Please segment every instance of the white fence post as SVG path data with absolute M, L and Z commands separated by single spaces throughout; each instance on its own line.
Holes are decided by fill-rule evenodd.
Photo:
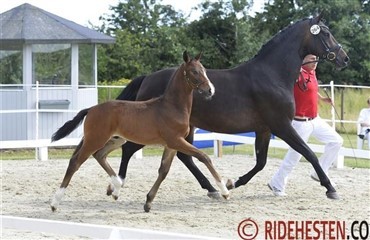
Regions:
M 335 120 L 336 116 L 335 115 L 335 109 L 334 104 L 335 104 L 334 100 L 335 102 L 334 89 L 334 82 L 332 81 L 330 81 L 331 98 L 332 102 L 331 110 L 332 120 L 332 126 L 334 130 L 336 125 Z
M 35 154 L 35 158 L 38 160 L 44 161 L 48 160 L 48 147 L 40 147 L 39 142 L 40 144 L 39 137 L 39 81 L 36 81 L 35 96 L 36 105 L 35 108 L 35 139 L 36 143 Z

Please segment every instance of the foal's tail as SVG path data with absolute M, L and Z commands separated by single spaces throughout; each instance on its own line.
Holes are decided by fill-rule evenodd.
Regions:
M 135 101 L 138 91 L 140 88 L 142 83 L 146 76 L 144 75 L 142 75 L 132 80 L 123 90 L 116 99 L 118 100 Z
M 87 114 L 90 109 L 91 108 L 88 108 L 81 110 L 72 120 L 68 121 L 52 135 L 52 139 L 51 137 L 52 142 L 59 140 L 67 136 L 68 135 L 80 125 L 84 118 Z

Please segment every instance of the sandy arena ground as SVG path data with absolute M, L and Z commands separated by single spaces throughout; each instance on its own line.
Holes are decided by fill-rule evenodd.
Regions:
M 3 215 L 75 222 L 140 228 L 231 239 L 239 239 L 238 226 L 242 220 L 250 218 L 259 225 L 258 239 L 264 239 L 264 221 L 292 220 L 297 221 L 334 220 L 346 222 L 347 234 L 354 220 L 370 222 L 370 169 L 332 169 L 330 174 L 333 181 L 337 184 L 336 188 L 341 198 L 337 201 L 326 199 L 325 189 L 309 177 L 312 167 L 307 162 L 301 162 L 290 176 L 286 197 L 275 197 L 266 185 L 272 175 L 277 169 L 281 161 L 277 159 L 269 159 L 265 168 L 246 185 L 232 191 L 230 200 L 214 200 L 207 198 L 205 190 L 201 189 L 195 179 L 179 160 L 175 159 L 168 176 L 160 188 L 150 213 L 144 213 L 143 208 L 147 193 L 157 177 L 157 172 L 160 162 L 160 157 L 144 157 L 144 159 L 132 159 L 129 167 L 127 180 L 120 199 L 116 201 L 105 195 L 106 187 L 110 179 L 94 159 L 89 159 L 74 176 L 57 211 L 53 213 L 49 207 L 50 199 L 61 182 L 68 164 L 68 160 L 51 160 L 42 162 L 33 160 L 11 161 L 1 160 L 2 205 L 1 209 Z M 226 155 L 221 158 L 213 158 L 217 170 L 226 178 L 237 178 L 245 173 L 255 165 L 251 156 Z M 2 229 L 2 239 L 45 239 L 49 238 L 66 239 L 76 239 L 76 237 L 55 236 L 47 233 L 33 233 L 6 229 Z M 112 167 L 118 171 L 120 158 L 109 159 Z M 214 183 L 204 165 L 196 163 L 209 178 Z

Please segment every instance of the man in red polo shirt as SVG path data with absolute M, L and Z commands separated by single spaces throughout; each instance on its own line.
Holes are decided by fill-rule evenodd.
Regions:
M 328 171 L 332 164 L 338 157 L 338 153 L 343 143 L 342 137 L 327 123 L 318 116 L 318 100 L 331 104 L 332 102 L 330 98 L 324 97 L 319 94 L 319 89 L 315 71 L 317 64 L 317 60 L 316 56 L 310 54 L 304 58 L 300 74 L 298 79 L 294 87 L 294 95 L 296 108 L 295 112 L 295 116 L 292 122 L 293 127 L 305 142 L 307 142 L 310 136 L 313 136 L 325 144 L 325 150 L 319 159 L 320 164 L 324 172 L 328 175 Z M 279 169 L 274 175 L 268 185 L 268 186 L 276 196 L 285 196 L 285 188 L 287 181 L 288 175 L 299 161 L 301 157 L 300 154 L 291 148 L 290 147 L 282 162 Z M 310 177 L 316 181 L 320 181 L 317 175 L 314 171 Z

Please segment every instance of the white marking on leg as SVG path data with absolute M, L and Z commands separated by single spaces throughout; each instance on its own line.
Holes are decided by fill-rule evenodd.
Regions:
M 126 179 L 124 177 L 123 179 L 120 177 L 119 177 L 121 180 L 122 181 L 121 188 L 123 188 L 125 184 Z
M 59 188 L 54 195 L 53 199 L 51 203 L 51 206 L 55 208 L 56 209 L 60 203 L 64 195 L 66 188 Z
M 112 196 L 116 199 L 118 199 L 120 191 L 121 185 L 122 187 L 123 182 L 119 176 L 111 176 L 111 180 L 113 185 L 113 189 Z
M 227 199 L 230 193 L 225 184 L 223 180 L 220 181 L 222 182 L 216 182 L 217 186 L 220 188 L 221 194 L 221 195 L 226 196 L 227 196 Z

